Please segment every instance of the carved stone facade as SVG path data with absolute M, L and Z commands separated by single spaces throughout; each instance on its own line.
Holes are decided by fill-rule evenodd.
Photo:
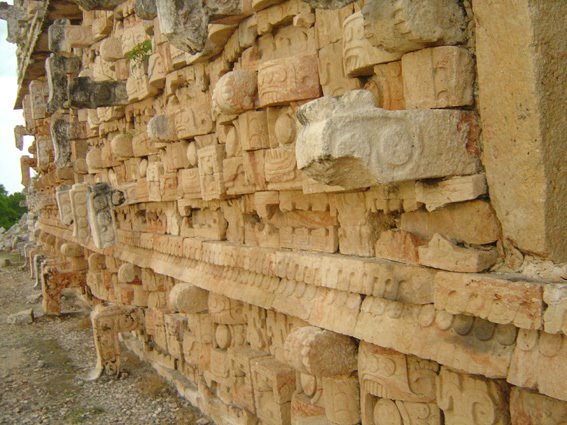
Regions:
M 29 205 L 38 219 L 29 260 L 43 293 L 46 314 L 60 314 L 60 295 L 63 288 L 76 288 L 94 307 L 92 318 L 98 361 L 94 375 L 120 373 L 119 336 L 218 424 L 319 425 L 456 425 L 561 424 L 567 420 L 567 216 L 565 88 L 567 84 L 566 2 L 542 0 L 465 1 L 455 0 L 185 0 L 75 0 L 82 9 L 52 0 L 42 10 L 34 1 L 1 10 L 22 60 L 18 104 L 24 108 L 25 126 L 15 128 L 16 147 L 23 148 L 24 135 L 36 139 L 20 163 Z M 34 66 L 47 43 L 51 51 L 42 68 Z

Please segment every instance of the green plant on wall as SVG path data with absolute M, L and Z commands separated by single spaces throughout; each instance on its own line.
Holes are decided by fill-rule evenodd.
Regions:
M 150 54 L 152 50 L 152 44 L 151 40 L 146 40 L 139 43 L 135 46 L 129 51 L 125 53 L 125 58 L 129 61 L 135 66 L 141 64 Z

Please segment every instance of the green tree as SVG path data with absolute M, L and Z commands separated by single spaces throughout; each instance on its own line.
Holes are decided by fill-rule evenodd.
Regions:
M 27 210 L 24 204 L 25 197 L 23 193 L 17 192 L 9 195 L 3 184 L 0 184 L 0 226 L 7 230 L 20 219 L 20 218 Z

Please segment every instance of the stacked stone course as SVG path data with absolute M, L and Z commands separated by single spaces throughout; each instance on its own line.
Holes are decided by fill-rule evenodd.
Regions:
M 567 190 L 565 92 L 567 77 L 566 2 L 551 0 L 221 0 L 52 0 L 44 2 L 17 0 L 15 6 L 0 8 L 0 17 L 8 20 L 9 39 L 18 43 L 19 88 L 16 106 L 24 109 L 25 126 L 15 127 L 16 146 L 22 150 L 24 135 L 35 139 L 20 165 L 34 224 L 27 254 L 48 314 L 59 314 L 61 289 L 74 286 L 94 306 L 92 320 L 98 360 L 94 376 L 120 373 L 120 339 L 176 386 L 180 393 L 220 424 L 313 425 L 454 425 L 560 424 L 567 423 Z

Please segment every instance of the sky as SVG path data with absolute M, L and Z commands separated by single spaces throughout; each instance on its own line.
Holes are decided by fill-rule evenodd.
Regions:
M 5 21 L 0 20 L 0 184 L 3 184 L 9 193 L 19 192 L 24 189 L 21 184 L 20 157 L 25 154 L 28 154 L 27 149 L 30 144 L 28 139 L 26 142 L 23 153 L 15 147 L 13 129 L 17 124 L 24 125 L 23 110 L 13 110 L 17 92 L 17 73 L 16 46 L 6 41 L 7 30 Z

